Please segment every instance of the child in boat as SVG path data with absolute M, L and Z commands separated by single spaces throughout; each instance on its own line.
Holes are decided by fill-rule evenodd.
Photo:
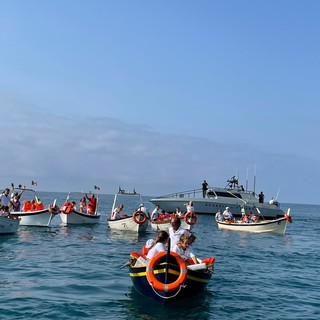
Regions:
M 172 251 L 178 253 L 187 263 L 192 264 L 197 264 L 198 262 L 196 257 L 194 253 L 193 252 L 192 248 L 190 245 L 190 238 L 188 235 L 184 234 L 183 233 L 180 237 L 180 238 L 176 245 L 174 246 Z
M 161 232 L 160 230 L 153 244 L 150 248 L 147 254 L 146 259 L 147 260 L 149 260 L 152 259 L 157 253 L 168 250 L 166 246 L 169 239 L 169 234 L 165 231 L 162 230 Z
M 80 199 L 80 202 L 79 209 L 81 213 L 87 213 L 87 211 L 86 198 L 84 197 Z

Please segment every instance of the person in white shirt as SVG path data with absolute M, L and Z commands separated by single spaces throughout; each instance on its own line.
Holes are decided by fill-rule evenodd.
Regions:
M 142 202 L 139 206 L 139 208 L 137 210 L 144 212 L 147 218 L 150 219 L 150 216 L 146 208 Z
M 156 206 L 152 212 L 151 216 L 151 220 L 154 221 L 156 221 L 157 220 L 159 216 L 160 207 L 161 206 L 157 205 Z
M 223 211 L 223 216 L 225 221 L 231 221 L 233 218 L 233 216 L 231 212 L 229 207 L 226 207 L 224 213 Z
M 9 195 L 10 191 L 9 187 L 8 189 L 7 187 L 2 193 L 0 196 L 1 207 L 2 206 L 4 208 L 9 207 L 9 204 L 11 199 Z
M 112 217 L 109 219 L 114 220 L 120 219 L 122 210 L 123 210 L 124 206 L 123 204 L 120 204 L 119 207 L 115 208 L 112 213 L 111 216 Z
M 186 234 L 182 234 L 180 237 L 180 238 L 176 245 L 174 246 L 172 251 L 177 253 L 185 260 L 190 264 L 197 264 L 198 262 L 196 257 L 193 251 L 191 246 L 189 246 L 190 238 Z
M 168 250 L 167 249 L 166 245 L 167 243 L 169 238 L 169 234 L 165 231 L 161 230 L 163 231 L 159 231 L 158 235 L 153 244 L 149 250 L 146 257 L 146 261 L 152 259 L 157 253 Z
M 215 220 L 218 221 L 223 221 L 224 219 L 224 217 L 220 209 L 216 214 L 215 216 Z
M 185 204 L 187 212 L 187 213 L 192 212 L 194 212 L 193 202 L 191 201 L 189 201 L 189 202 Z
M 177 206 L 175 215 L 180 218 L 184 218 L 184 215 L 181 211 L 179 206 L 178 208 Z
M 185 229 L 181 227 L 181 222 L 180 218 L 176 217 L 175 217 L 171 219 L 171 226 L 169 229 L 170 243 L 171 241 L 170 246 L 171 250 L 173 249 L 176 244 L 179 240 L 181 235 L 184 234 L 185 234 L 190 237 L 190 243 L 191 245 L 196 238 L 196 236 L 195 236 Z

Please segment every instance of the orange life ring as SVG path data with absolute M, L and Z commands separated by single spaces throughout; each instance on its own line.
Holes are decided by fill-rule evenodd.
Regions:
M 73 210 L 73 205 L 72 203 L 67 201 L 68 202 L 65 202 L 61 208 L 61 212 L 66 213 L 64 214 L 68 214 L 72 212 Z
M 53 206 L 53 204 L 49 204 L 48 207 L 48 211 L 52 214 L 58 214 L 60 211 L 60 209 L 57 205 Z
M 184 217 L 185 222 L 190 225 L 192 225 L 196 223 L 197 219 L 197 218 L 196 214 L 192 211 L 188 212 L 187 212 Z
M 171 283 L 167 284 L 161 282 L 155 277 L 154 272 L 154 268 L 162 257 L 164 257 L 167 253 L 166 251 L 162 251 L 158 253 L 150 260 L 146 269 L 146 276 L 149 283 L 153 288 L 159 291 L 165 292 L 169 292 L 177 290 L 182 285 L 183 285 L 186 279 L 187 275 L 187 266 L 185 261 L 181 258 L 179 254 L 176 253 L 171 251 L 170 255 L 174 257 L 178 264 L 180 269 L 179 278 L 178 276 L 177 280 Z
M 133 218 L 134 222 L 140 225 L 142 224 L 146 221 L 147 217 L 145 213 L 146 212 L 140 211 L 142 210 L 138 210 L 133 213 Z M 141 217 L 141 216 L 144 218 L 140 219 L 140 217 L 138 220 L 138 216 Z
M 292 222 L 292 217 L 286 213 L 285 212 L 284 216 L 286 220 L 290 223 Z

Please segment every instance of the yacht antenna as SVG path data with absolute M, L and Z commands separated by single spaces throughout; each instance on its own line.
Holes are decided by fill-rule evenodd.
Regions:
M 246 193 L 248 190 L 248 167 L 247 169 L 246 182 Z
M 255 192 L 256 178 L 256 166 L 255 164 L 254 177 L 254 181 L 253 188 L 254 194 Z
M 279 199 L 278 198 L 279 193 L 280 191 L 280 189 L 279 187 L 275 200 Z

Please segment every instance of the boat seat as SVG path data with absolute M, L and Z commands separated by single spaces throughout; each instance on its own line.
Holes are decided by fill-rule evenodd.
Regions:
M 188 264 L 187 269 L 195 271 L 198 270 L 203 270 L 207 268 L 207 267 L 206 263 L 201 263 L 197 264 L 189 265 Z

